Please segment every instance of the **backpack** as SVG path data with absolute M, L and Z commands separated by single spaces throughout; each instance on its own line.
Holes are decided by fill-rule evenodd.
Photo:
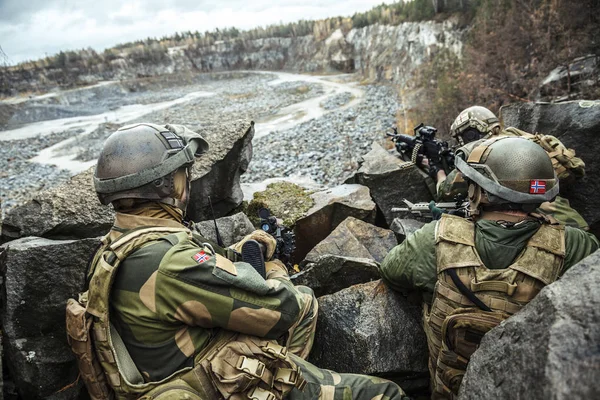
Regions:
M 585 174 L 585 164 L 581 158 L 576 157 L 576 152 L 572 149 L 566 148 L 559 139 L 551 135 L 545 135 L 540 133 L 532 134 L 513 127 L 503 129 L 502 135 L 524 137 L 540 145 L 548 154 L 551 159 L 554 168 L 561 184 L 569 183 L 584 176 Z

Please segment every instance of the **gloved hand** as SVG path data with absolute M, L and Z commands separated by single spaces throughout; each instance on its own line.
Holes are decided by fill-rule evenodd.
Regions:
M 431 200 L 428 206 L 430 211 L 431 211 L 433 218 L 433 220 L 437 220 L 441 219 L 442 214 L 447 213 L 447 210 L 444 210 L 436 206 L 436 205 L 435 201 Z
M 234 249 L 236 252 L 241 253 L 243 244 L 249 240 L 255 240 L 264 246 L 266 250 L 264 255 L 266 262 L 272 258 L 276 248 L 277 242 L 271 235 L 264 231 L 259 229 L 254 231 L 250 234 L 244 237 L 240 242 L 233 244 L 230 248 Z

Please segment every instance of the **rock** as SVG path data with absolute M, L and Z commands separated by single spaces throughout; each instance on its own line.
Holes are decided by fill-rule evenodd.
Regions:
M 336 227 L 334 231 L 312 249 L 304 259 L 303 264 L 311 262 L 316 262 L 321 256 L 328 255 L 335 255 L 349 257 L 370 259 L 380 263 L 384 259 L 387 254 L 397 243 L 393 233 L 389 230 L 377 227 L 373 225 L 357 219 L 353 217 L 349 217 Z
M 589 55 L 576 58 L 568 65 L 562 65 L 554 69 L 542 82 L 540 88 L 540 94 L 542 100 L 549 101 L 559 101 L 565 98 L 586 98 L 580 94 L 588 87 L 592 86 L 597 82 L 600 75 L 600 62 L 597 55 Z M 567 92 L 568 96 L 560 96 Z
M 41 238 L 28 237 L 13 241 L 0 247 L 0 268 L 3 280 L 2 303 L 2 319 L 4 352 L 10 375 L 22 399 L 39 399 L 49 397 L 56 399 L 73 399 L 77 397 L 82 387 L 82 382 L 57 394 L 59 390 L 76 381 L 78 374 L 76 363 L 66 340 L 65 321 L 65 308 L 67 299 L 77 295 L 83 288 L 85 271 L 90 255 L 99 243 L 99 238 L 79 240 L 52 240 Z
M 245 236 L 255 230 L 255 229 L 251 222 L 245 214 L 241 212 L 230 216 L 219 218 L 216 221 L 221 239 L 223 240 L 224 246 L 229 246 L 241 240 Z M 194 224 L 194 228 L 205 238 L 217 243 L 217 238 L 213 220 L 207 220 Z
M 215 216 L 220 217 L 224 216 L 241 204 L 243 200 L 243 193 L 240 186 L 240 175 L 247 170 L 252 157 L 252 147 L 251 143 L 254 132 L 254 122 L 246 120 L 240 120 L 232 122 L 223 122 L 200 131 L 210 144 L 210 150 L 198 159 L 193 167 L 190 200 L 188 204 L 187 213 L 191 220 L 196 221 L 208 220 L 213 217 L 208 199 L 210 195 Z
M 427 342 L 422 327 L 420 307 L 411 303 L 404 297 L 388 288 L 380 280 L 351 287 L 330 295 L 319 298 L 319 314 L 314 345 L 309 360 L 319 367 L 341 372 L 381 375 L 400 382 L 407 376 L 423 378 L 428 375 L 427 358 Z
M 247 212 L 251 221 L 258 225 L 260 219 L 257 212 L 262 208 L 268 208 L 272 215 L 280 219 L 282 224 L 288 228 L 293 227 L 298 219 L 306 215 L 306 213 L 315 203 L 310 194 L 312 193 L 305 188 L 290 182 L 280 181 L 268 184 L 265 190 L 254 193 L 252 201 L 249 203 Z
M 112 207 L 104 206 L 100 203 L 94 190 L 92 178 L 94 171 L 93 167 L 72 178 L 66 183 L 35 195 L 31 200 L 22 205 L 16 207 L 8 212 L 2 223 L 1 240 L 3 242 L 27 236 L 34 236 L 58 239 L 70 239 L 96 237 L 104 234 L 112 227 L 113 217 Z
M 485 335 L 478 350 L 473 354 L 460 390 L 460 399 L 509 398 L 538 399 L 600 399 L 600 354 L 599 350 L 600 334 L 600 254 L 598 251 L 568 270 L 560 280 L 546 287 L 521 311 L 505 321 Z
M 380 278 L 378 264 L 369 258 L 362 258 L 348 257 L 340 255 L 331 255 L 327 254 L 319 257 L 316 261 L 308 263 L 301 271 L 290 278 L 295 285 L 303 285 L 312 288 L 317 297 L 334 293 L 353 285 L 372 281 Z
M 324 239 L 343 221 L 350 216 L 372 224 L 375 220 L 376 214 L 375 204 L 371 199 L 369 190 L 366 186 L 345 184 L 326 190 L 317 192 L 311 195 L 315 205 L 308 210 L 305 216 L 297 220 L 294 229 L 296 236 L 296 249 L 293 258 L 298 261 L 302 260 L 311 249 Z
M 349 178 L 345 183 L 355 183 L 367 186 L 370 190 L 373 199 L 384 216 L 389 227 L 396 216 L 391 212 L 391 208 L 401 206 L 401 200 L 405 198 L 413 202 L 432 201 L 432 194 L 429 190 L 426 181 L 429 177 L 412 163 L 403 161 L 387 152 L 384 148 L 374 142 L 371 151 L 363 156 L 363 161 L 360 167 L 353 177 Z
M 398 244 L 402 243 L 406 238 L 422 227 L 425 223 L 417 220 L 409 219 L 394 218 L 390 228 L 394 233 L 397 240 Z
M 522 103 L 503 106 L 500 112 L 504 126 L 514 126 L 528 132 L 536 132 L 553 135 L 560 139 L 565 146 L 576 150 L 577 156 L 583 159 L 586 165 L 586 175 L 567 190 L 561 190 L 561 195 L 569 200 L 572 207 L 578 211 L 586 220 L 590 226 L 590 231 L 600 236 L 600 184 L 600 166 L 598 132 L 600 132 L 600 101 L 571 101 L 562 103 L 551 104 L 543 103 Z

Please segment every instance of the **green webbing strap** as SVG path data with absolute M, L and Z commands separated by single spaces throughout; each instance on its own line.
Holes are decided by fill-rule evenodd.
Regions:
M 113 345 L 115 358 L 119 371 L 128 383 L 134 385 L 143 384 L 144 380 L 142 376 L 130 355 L 122 339 L 114 326 L 110 323 L 110 334 L 112 345 Z
M 94 184 L 97 193 L 114 193 L 142 186 L 168 174 L 187 164 L 193 163 L 195 159 L 194 155 L 200 144 L 196 141 L 192 140 L 186 147 L 174 155 L 168 158 L 159 164 L 151 168 L 140 171 L 136 173 L 114 178 L 101 180 L 94 176 Z

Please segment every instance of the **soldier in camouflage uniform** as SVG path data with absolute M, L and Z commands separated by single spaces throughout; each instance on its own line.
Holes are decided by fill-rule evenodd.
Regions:
M 231 249 L 222 249 L 206 240 L 182 223 L 190 189 L 189 169 L 196 158 L 208 149 L 208 143 L 199 135 L 180 125 L 137 124 L 121 128 L 107 139 L 99 159 L 94 180 L 102 204 L 112 203 L 116 211 L 114 226 L 104 239 L 91 264 L 88 312 L 99 317 L 94 323 L 96 352 L 113 390 L 121 398 L 165 399 L 169 398 L 212 399 L 219 398 L 269 400 L 282 399 L 403 399 L 405 394 L 396 384 L 383 379 L 361 375 L 341 374 L 318 368 L 305 361 L 312 346 L 317 316 L 317 302 L 311 289 L 293 285 L 283 264 L 276 259 L 266 262 L 266 280 L 248 264 L 240 261 L 238 251 L 247 240 L 256 240 L 266 247 L 267 259 L 273 255 L 275 240 L 262 231 L 255 231 Z M 104 301 L 109 304 L 105 312 L 94 312 Z M 108 299 L 102 299 L 99 287 L 107 287 Z M 108 335 L 113 346 L 104 346 Z M 109 314 L 110 327 L 102 319 Z
M 501 129 L 500 123 L 497 117 L 488 109 L 480 106 L 472 106 L 462 111 L 451 126 L 451 134 L 461 146 L 456 152 L 456 156 L 466 160 L 474 146 L 484 140 L 489 138 L 505 136 L 522 136 L 535 142 L 538 135 L 532 135 L 514 128 Z M 588 230 L 589 226 L 582 216 L 570 206 L 569 201 L 561 196 L 557 196 L 554 202 L 545 202 L 539 207 L 538 212 L 553 218 L 562 224 Z M 446 176 L 442 168 L 437 173 L 437 201 L 452 201 L 459 196 L 467 196 L 467 186 L 460 172 L 455 169 Z M 559 176 L 561 186 L 565 189 L 573 182 L 574 176 L 565 170 L 563 166 L 556 162 L 554 157 L 553 164 Z M 573 153 L 572 158 L 578 160 L 583 174 L 584 163 L 579 159 L 575 158 Z M 557 139 L 552 137 L 560 146 L 564 148 Z
M 383 279 L 391 288 L 406 293 L 416 290 L 421 293 L 424 301 L 424 327 L 428 340 L 432 399 L 455 399 L 472 353 L 476 350 L 483 335 L 499 323 L 519 310 L 539 293 L 544 286 L 553 282 L 569 268 L 596 250 L 600 245 L 593 235 L 573 227 L 549 223 L 543 216 L 530 213 L 543 202 L 551 201 L 560 189 L 549 156 L 539 145 L 522 138 L 505 137 L 486 140 L 475 146 L 466 161 L 457 157 L 456 166 L 468 186 L 472 220 L 443 213 L 441 220 L 428 223 L 390 251 L 380 266 Z

